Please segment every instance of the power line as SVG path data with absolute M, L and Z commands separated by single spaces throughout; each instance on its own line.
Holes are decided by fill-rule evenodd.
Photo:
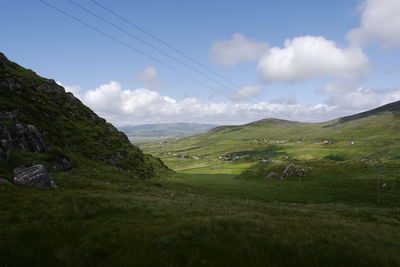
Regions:
M 238 94 L 242 96 L 242 97 L 246 97 L 245 95 L 241 95 L 241 93 L 231 89 L 224 84 L 204 73 L 200 71 L 179 59 L 175 57 L 146 41 L 132 33 L 119 26 L 114 23 L 95 13 L 81 5 L 71 0 L 66 0 L 75 6 L 83 10 L 91 15 L 112 26 L 116 28 L 122 32 L 134 38 L 144 44 L 175 61 L 181 64 L 204 77 L 216 83 L 232 92 L 234 94 Z M 252 95 L 251 94 L 247 92 L 247 97 L 252 97 Z M 238 87 L 241 89 L 243 88 Z
M 218 73 L 213 70 L 209 68 L 192 57 L 189 56 L 183 52 L 164 41 L 160 38 L 151 33 L 133 22 L 120 15 L 114 11 L 100 3 L 95 0 L 89 0 L 92 2 L 112 14 L 121 19 L 142 32 L 163 44 L 177 53 L 198 65 L 206 70 L 210 72 L 227 82 L 233 86 L 239 88 L 239 89 L 243 88 L 237 85 Z
M 137 29 L 161 43 L 174 51 L 184 57 L 193 62 L 204 69 L 210 72 L 216 76 L 227 82 L 233 86 L 239 89 L 244 89 L 240 86 L 239 86 L 223 76 L 213 70 L 209 68 L 192 57 L 189 56 L 180 50 L 171 45 L 167 42 L 158 37 L 136 24 L 130 20 L 120 15 L 114 11 L 100 3 L 95 0 L 89 0 L 92 2 L 117 17 L 126 22 Z M 250 97 L 254 97 L 262 101 L 266 101 L 256 95 L 252 95 L 251 93 L 247 92 L 249 96 Z
M 148 58 L 181 75 L 207 88 L 217 93 L 224 95 L 224 96 L 229 98 L 229 96 L 228 96 L 208 85 L 180 71 L 157 59 L 152 56 L 145 53 L 140 50 L 113 36 L 95 27 L 76 17 L 62 10 L 43 0 L 36 0 L 53 9 L 62 14 L 98 32 L 128 48 Z

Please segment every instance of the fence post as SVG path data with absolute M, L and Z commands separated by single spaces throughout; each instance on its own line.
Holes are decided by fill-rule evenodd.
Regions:
M 376 171 L 377 187 L 377 208 L 381 207 L 380 206 L 380 170 L 378 166 L 376 167 Z

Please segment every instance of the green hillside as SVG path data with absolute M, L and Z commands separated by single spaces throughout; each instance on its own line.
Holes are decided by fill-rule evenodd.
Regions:
M 321 123 L 305 123 L 274 119 L 266 119 L 239 126 L 220 126 L 206 133 L 175 141 L 162 142 L 157 144 L 151 143 L 142 145 L 143 150 L 160 157 L 171 168 L 181 173 L 175 177 L 177 182 L 199 186 L 210 191 L 224 192 L 243 198 L 255 198 L 269 202 L 308 203 L 339 203 L 349 205 L 357 205 L 373 207 L 377 205 L 377 172 L 379 172 L 381 190 L 381 205 L 396 207 L 400 204 L 400 172 L 398 172 L 400 153 L 400 116 L 400 101 L 364 113 Z
M 158 160 L 143 154 L 141 150 L 131 144 L 125 134 L 117 130 L 114 126 L 98 116 L 70 93 L 66 93 L 63 87 L 59 86 L 55 81 L 40 77 L 36 73 L 8 60 L 4 55 L 0 53 L 0 126 L 4 127 L 4 136 L 11 132 L 17 139 L 18 135 L 16 128 L 17 123 L 23 127 L 30 125 L 36 127 L 42 137 L 47 148 L 45 153 L 34 153 L 25 149 L 13 149 L 7 162 L 3 164 L 0 173 L 9 177 L 13 168 L 21 166 L 29 166 L 35 163 L 42 163 L 50 168 L 50 163 L 68 157 L 76 167 L 83 166 L 89 161 L 108 164 L 120 169 L 133 172 L 133 176 L 145 178 L 153 176 L 158 170 L 163 168 L 163 164 Z
M 167 140 L 142 145 L 144 152 L 130 143 L 128 138 L 51 80 L 39 77 L 35 73 L 9 61 L 0 53 L 0 135 L 0 195 L 0 266 L 319 266 L 400 266 L 399 247 L 400 231 L 400 169 L 397 134 L 397 110 L 381 110 L 360 118 L 313 124 L 268 119 L 241 126 L 218 127 L 206 133 L 176 141 Z M 9 183 L 14 167 L 44 164 L 58 188 L 46 191 Z M 265 177 L 271 172 L 291 165 L 296 172 L 304 168 L 305 176 L 288 176 L 283 179 Z M 73 169 L 59 170 L 55 167 L 66 159 L 73 161 Z M 379 167 L 379 210 L 377 204 L 377 167 Z M 168 171 L 164 163 L 177 172 Z
M 187 164 L 174 159 L 173 154 L 180 156 L 200 156 L 204 159 L 212 160 L 233 152 L 239 153 L 247 151 L 253 151 L 249 154 L 260 154 L 258 159 L 268 156 L 262 151 L 275 150 L 299 159 L 307 159 L 320 158 L 334 154 L 342 154 L 349 159 L 375 158 L 396 159 L 400 156 L 400 102 L 396 102 L 371 111 L 322 123 L 305 123 L 273 119 L 267 119 L 240 126 L 220 126 L 206 133 L 161 145 L 155 144 L 143 146 L 146 151 L 162 156 L 168 162 L 174 162 L 171 166 L 175 164 Z

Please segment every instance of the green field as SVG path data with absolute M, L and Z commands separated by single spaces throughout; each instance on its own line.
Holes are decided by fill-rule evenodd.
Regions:
M 0 185 L 0 266 L 252 266 L 399 266 L 400 212 L 397 208 L 374 208 L 372 203 L 360 201 L 364 193 L 363 188 L 353 196 L 347 196 L 345 203 L 352 203 L 356 205 L 329 203 L 329 190 L 314 192 L 308 190 L 319 187 L 317 183 L 302 185 L 288 181 L 283 184 L 241 180 L 229 174 L 200 174 L 178 173 L 173 176 L 149 180 L 132 179 L 129 173 L 116 171 L 103 165 L 94 165 L 87 169 L 82 167 L 67 173 L 55 173 L 54 178 L 60 189 L 53 191 L 44 191 L 14 186 Z M 308 198 L 299 203 L 299 198 L 307 192 Z M 159 183 L 166 187 L 161 190 Z M 303 187 L 303 192 L 296 191 Z
M 269 120 L 257 126 L 221 127 L 208 133 L 180 140 L 141 144 L 143 150 L 161 158 L 175 172 L 169 175 L 160 175 L 151 179 L 133 179 L 134 174 L 92 161 L 83 161 L 70 172 L 52 173 L 59 189 L 50 192 L 0 184 L 0 266 L 314 266 L 400 266 L 399 246 L 400 234 L 400 176 L 396 136 L 397 124 L 393 124 L 394 113 L 383 113 L 378 121 L 382 130 L 371 133 L 361 132 L 365 122 L 355 121 L 336 126 L 335 131 L 326 131 L 323 124 L 280 123 L 272 127 Z M 303 177 L 292 176 L 285 179 L 267 179 L 265 175 L 281 164 L 292 164 L 312 169 Z M 331 145 L 314 140 L 336 139 Z M 264 157 L 275 159 L 273 163 L 259 162 Z M 378 209 L 377 174 L 380 179 Z M 232 160 L 220 160 L 228 154 Z M 281 145 L 277 140 L 289 140 Z M 241 157 L 233 160 L 234 155 Z
M 6 145 L 1 142 L 0 177 L 12 182 L 14 168 L 43 164 L 59 187 L 54 190 L 46 191 L 0 182 L 0 266 L 255 266 L 400 266 L 400 152 L 399 123 L 400 101 L 366 113 L 323 123 L 312 124 L 268 119 L 241 126 L 228 126 L 218 127 L 206 133 L 178 140 L 140 143 L 142 150 L 131 144 L 126 136 L 93 112 L 52 80 L 44 79 L 8 60 L 0 53 L 0 78 L 20 86 L 6 88 L 0 98 L 0 111 L 4 113 L 0 125 L 15 133 L 12 139 L 5 130 Z M 16 122 L 23 125 L 34 124 L 43 135 L 48 151 L 41 153 L 22 148 L 17 144 L 7 147 L 20 136 L 15 134 Z M 57 172 L 54 163 L 65 158 L 71 160 L 74 168 Z M 16 115 L 11 119 L 4 116 L 11 113 Z M 283 176 L 289 168 L 291 175 Z

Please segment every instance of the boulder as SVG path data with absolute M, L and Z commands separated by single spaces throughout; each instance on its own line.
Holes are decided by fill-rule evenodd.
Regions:
M 44 166 L 39 164 L 40 165 L 35 165 L 31 167 L 25 168 L 23 167 L 14 169 L 14 183 L 20 185 L 37 188 L 43 190 L 48 190 L 57 188 L 57 186 L 54 182 L 50 177 L 47 171 Z

